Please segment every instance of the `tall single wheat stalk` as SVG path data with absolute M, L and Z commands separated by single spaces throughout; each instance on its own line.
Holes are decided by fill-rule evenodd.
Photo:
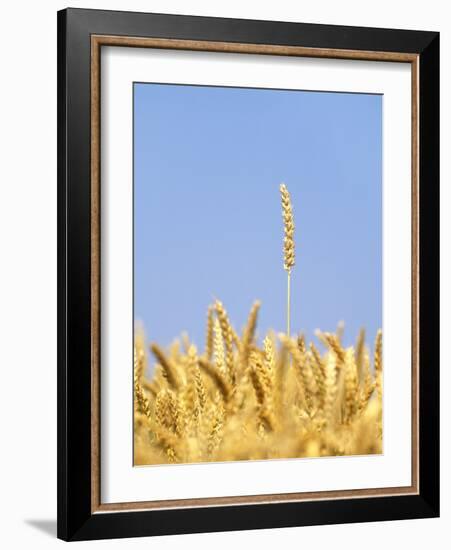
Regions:
M 293 213 L 290 194 L 285 184 L 281 183 L 280 188 L 284 229 L 284 238 L 283 242 L 284 254 L 284 268 L 287 272 L 287 336 L 290 336 L 291 300 L 291 271 L 295 264 L 294 221 Z

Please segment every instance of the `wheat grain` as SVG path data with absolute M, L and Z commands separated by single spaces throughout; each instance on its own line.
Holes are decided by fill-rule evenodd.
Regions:
M 214 360 L 217 368 L 225 377 L 226 373 L 225 357 L 224 350 L 224 345 L 221 328 L 219 321 L 215 317 L 213 327 L 214 340 L 213 338 Z
M 232 383 L 235 385 L 236 377 L 233 353 L 233 331 L 226 311 L 222 303 L 218 299 L 215 303 L 215 307 L 221 329 L 225 350 L 225 363 L 229 377 Z
M 359 381 L 363 380 L 365 375 L 364 368 L 364 364 L 365 342 L 365 329 L 362 328 L 359 333 L 356 345 L 356 353 L 355 353 L 358 375 Z
M 340 342 L 337 336 L 333 334 L 329 333 L 323 333 L 324 338 L 327 344 L 337 357 L 338 360 L 337 367 L 341 367 L 345 362 L 345 352 L 341 346 Z
M 383 331 L 379 330 L 376 335 L 374 357 L 374 366 L 376 382 L 376 386 L 379 398 L 382 398 L 382 337 L 382 332 Z
M 155 343 L 151 345 L 151 349 L 154 355 L 163 369 L 166 378 L 170 386 L 172 386 L 176 391 L 180 385 L 180 381 L 178 376 L 176 367 L 173 364 L 166 356 L 159 346 Z
M 141 385 L 138 382 L 135 386 L 135 397 L 137 406 L 140 411 L 149 419 L 151 418 L 150 405 L 148 400 L 145 395 Z
M 273 341 L 268 335 L 264 339 L 263 343 L 265 359 L 267 368 L 270 372 L 274 372 L 276 364 L 276 359 Z
M 317 393 L 317 389 L 311 367 L 307 360 L 304 345 L 303 347 L 304 353 L 299 348 L 299 343 L 283 334 L 278 336 L 293 358 L 296 365 L 301 376 L 302 383 L 309 409 L 312 404 L 312 400 Z
M 253 305 L 251 309 L 245 329 L 243 333 L 242 343 L 241 350 L 242 361 L 245 366 L 248 360 L 250 350 L 254 337 L 258 314 L 260 306 L 260 302 L 256 301 Z
M 231 394 L 231 390 L 230 385 L 218 369 L 213 366 L 203 358 L 199 358 L 199 365 L 204 371 L 212 380 L 216 385 L 223 397 L 225 402 L 229 401 Z
M 211 306 L 208 307 L 207 316 L 206 338 L 205 341 L 205 358 L 209 361 L 212 356 L 214 344 L 214 316 L 213 318 L 214 312 L 214 308 Z
M 326 422 L 330 422 L 331 420 L 337 393 L 337 381 L 336 358 L 334 354 L 328 353 L 326 360 L 325 392 L 324 409 L 324 418 Z
M 290 194 L 285 184 L 281 184 L 280 189 L 282 205 L 282 209 L 284 228 L 284 239 L 283 243 L 284 255 L 284 268 L 287 272 L 291 271 L 295 264 L 295 254 L 294 231 L 295 228 L 294 223 L 294 218 Z
M 353 418 L 357 411 L 359 402 L 357 398 L 358 390 L 358 377 L 357 366 L 355 358 L 354 349 L 351 347 L 345 351 L 345 372 L 344 376 L 345 396 L 345 408 L 344 415 L 345 421 L 349 423 Z
M 282 205 L 282 211 L 284 227 L 284 238 L 283 242 L 284 258 L 284 268 L 287 272 L 287 328 L 286 333 L 289 337 L 291 333 L 290 329 L 291 321 L 291 271 L 295 264 L 294 224 L 294 220 L 290 194 L 285 184 L 281 184 L 280 189 Z

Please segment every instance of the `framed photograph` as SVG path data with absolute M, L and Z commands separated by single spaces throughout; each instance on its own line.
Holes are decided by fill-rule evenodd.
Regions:
M 58 13 L 58 260 L 59 267 L 58 464 L 58 537 L 75 540 L 433 517 L 439 515 L 439 34 L 430 32 L 90 10 L 68 9 Z

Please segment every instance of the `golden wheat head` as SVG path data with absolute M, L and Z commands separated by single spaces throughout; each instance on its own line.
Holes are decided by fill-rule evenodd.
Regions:
M 280 189 L 282 206 L 282 210 L 284 226 L 284 239 L 283 243 L 284 253 L 284 269 L 289 272 L 291 271 L 295 264 L 295 253 L 294 232 L 295 226 L 290 194 L 285 184 L 281 184 Z

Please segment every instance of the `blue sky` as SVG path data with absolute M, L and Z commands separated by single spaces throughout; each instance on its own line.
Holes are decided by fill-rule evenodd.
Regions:
M 316 328 L 331 332 L 342 319 L 345 323 L 345 344 L 353 343 L 360 327 L 365 327 L 371 346 L 382 317 L 382 96 L 376 95 L 210 87 L 135 83 L 134 88 L 134 317 L 143 324 L 148 339 L 166 346 L 185 330 L 199 347 L 203 348 L 207 305 L 217 298 L 222 300 L 235 327 L 241 331 L 254 299 L 262 300 L 258 331 L 261 337 L 270 327 L 277 332 L 285 330 L 286 273 L 283 269 L 282 239 L 283 231 L 279 191 L 280 182 L 285 182 L 291 194 L 296 226 L 296 265 L 292 273 L 292 332 L 303 332 L 311 339 Z

